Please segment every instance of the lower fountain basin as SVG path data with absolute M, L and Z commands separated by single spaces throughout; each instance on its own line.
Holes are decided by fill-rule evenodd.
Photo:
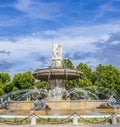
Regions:
M 120 113 L 120 110 L 117 108 L 113 109 L 115 108 L 106 108 L 102 109 L 100 108 L 96 108 L 99 107 L 102 103 L 106 103 L 108 101 L 106 100 L 101 100 L 103 101 L 99 100 L 63 100 L 59 101 L 46 101 L 46 104 L 51 108 L 47 110 L 35 110 L 36 114 L 43 115 L 49 115 L 56 114 L 65 115 L 69 115 L 75 112 L 77 112 L 79 114 L 85 114 L 100 113 L 104 113 L 108 114 L 109 113 L 113 113 L 115 112 Z M 32 109 L 34 105 L 34 101 L 20 101 L 16 103 L 17 102 L 11 101 L 10 104 L 10 109 L 8 109 L 12 112 L 10 113 L 19 114 L 29 114 L 32 110 L 30 109 Z

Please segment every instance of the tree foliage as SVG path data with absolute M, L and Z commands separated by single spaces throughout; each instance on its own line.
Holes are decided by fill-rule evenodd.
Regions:
M 0 82 L 3 83 L 8 83 L 11 79 L 10 80 L 10 75 L 8 73 L 4 72 L 0 73 Z
M 82 71 L 83 72 L 83 76 L 81 77 L 86 77 L 87 79 L 91 79 L 92 70 L 87 64 L 81 63 L 76 67 L 79 71 Z
M 32 73 L 30 72 L 26 72 L 24 73 L 20 73 L 15 75 L 13 79 L 13 82 L 14 86 L 15 86 L 19 89 L 29 89 L 33 86 L 35 79 L 32 75 Z
M 63 67 L 67 69 L 69 68 L 70 69 L 74 69 L 74 66 L 71 60 L 69 59 L 64 59 L 63 62 Z M 67 81 L 67 79 L 64 83 L 67 90 L 71 89 L 75 87 L 74 81 Z
M 50 89 L 50 84 L 48 82 L 44 81 L 40 81 L 36 83 L 37 88 L 40 89 L 41 88 L 45 90 L 45 89 L 48 90 Z
M 79 84 L 77 86 L 78 88 L 90 86 L 92 85 L 91 77 L 92 75 L 92 70 L 87 64 L 81 63 L 76 67 L 77 69 L 77 70 L 81 71 L 83 74 L 81 78 L 77 80 L 77 84 Z
M 120 69 L 112 65 L 105 65 L 107 66 L 99 64 L 96 68 L 95 75 L 97 76 L 95 76 L 96 78 L 94 84 L 95 85 L 101 87 L 103 87 L 109 89 L 108 94 L 111 94 L 115 92 L 120 92 Z
M 114 93 L 120 93 L 120 68 L 114 66 L 110 64 L 111 65 L 105 65 L 99 64 L 96 68 L 95 70 L 92 70 L 87 64 L 81 63 L 76 67 L 79 71 L 82 71 L 83 73 L 82 77 L 78 79 L 74 82 L 77 82 L 75 83 L 72 81 L 68 82 L 66 85 L 67 89 L 76 88 L 81 88 L 86 89 L 92 92 L 92 93 L 97 95 L 100 99 L 104 99 L 108 97 Z
M 0 75 L 0 95 L 2 95 L 6 92 L 5 89 L 5 88 L 9 83 L 11 79 L 10 80 L 10 75 L 9 74 L 5 72 L 1 72 Z
M 74 69 L 74 66 L 71 60 L 69 59 L 63 59 L 63 67 L 66 68 Z
M 10 82 L 6 84 L 5 85 L 3 89 L 5 93 L 8 93 L 12 91 L 14 87 L 14 86 L 13 82 Z

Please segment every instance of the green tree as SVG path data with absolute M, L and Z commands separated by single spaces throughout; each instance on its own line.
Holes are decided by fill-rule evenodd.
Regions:
M 91 78 L 92 74 L 92 70 L 87 64 L 81 63 L 76 67 L 79 71 L 83 72 L 83 74 L 80 79 L 77 80 L 77 86 L 78 88 L 92 86 L 93 85 L 92 82 Z
M 10 75 L 8 73 L 4 72 L 3 72 L 1 73 L 0 74 L 0 82 L 2 83 L 6 83 L 10 81 L 11 79 L 10 80 Z
M 87 77 L 85 78 L 91 79 L 92 70 L 87 64 L 81 63 L 76 67 L 79 71 L 82 71 L 83 72 L 83 76 L 81 77 Z
M 71 69 L 74 69 L 74 66 L 71 60 L 69 59 L 63 59 L 63 67 L 69 69 L 67 68 Z M 74 81 L 64 81 L 65 86 L 67 90 L 74 88 L 74 84 L 75 86 Z
M 19 89 L 28 89 L 32 88 L 33 84 L 34 84 L 35 78 L 33 77 L 31 72 L 26 72 L 24 73 L 20 73 L 15 75 L 13 79 L 13 84 Z
M 77 82 L 75 86 L 77 88 L 82 88 L 86 87 L 91 86 L 93 85 L 91 81 L 91 80 L 84 76 L 85 77 L 81 77 L 83 78 L 77 80 L 76 82 Z
M 71 81 L 64 81 L 65 87 L 68 91 L 69 90 L 73 88 L 75 88 L 75 81 L 69 80 Z
M 43 88 L 41 89 L 45 89 L 49 90 L 50 88 L 50 86 L 48 82 L 44 81 L 40 81 L 36 83 L 37 88 L 39 89 Z
M 12 91 L 14 87 L 14 86 L 13 82 L 8 82 L 10 83 L 5 84 L 4 88 L 3 88 L 5 93 L 8 93 Z
M 63 59 L 63 67 L 66 68 L 74 69 L 74 66 L 71 60 L 69 59 Z
M 3 93 L 7 93 L 6 92 L 4 89 L 8 83 L 9 83 L 11 79 L 10 80 L 10 75 L 9 74 L 5 72 L 1 72 L 0 75 L 0 95 L 5 94 Z
M 0 95 L 1 97 L 4 93 L 3 89 L 1 87 L 0 89 Z
M 95 76 L 96 74 L 96 79 L 94 83 L 95 85 L 100 87 L 104 87 L 104 91 L 100 91 L 103 92 L 104 92 L 109 95 L 115 92 L 120 92 L 120 69 L 110 64 L 111 65 L 104 65 L 100 64 L 96 67 Z
M 13 91 L 18 91 L 19 90 L 18 87 L 14 86 L 12 90 Z

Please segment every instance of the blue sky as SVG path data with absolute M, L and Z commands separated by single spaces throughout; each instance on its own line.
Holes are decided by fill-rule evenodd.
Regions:
M 82 62 L 87 64 L 93 68 L 95 68 L 99 63 L 104 64 L 112 64 L 116 66 L 120 67 L 120 0 L 58 0 L 0 0 L 0 72 L 9 72 L 12 76 L 14 74 L 31 70 L 32 72 L 39 68 L 44 68 L 49 66 L 51 61 L 52 53 L 52 46 L 53 42 L 61 42 L 63 49 L 63 58 L 71 59 L 75 66 Z

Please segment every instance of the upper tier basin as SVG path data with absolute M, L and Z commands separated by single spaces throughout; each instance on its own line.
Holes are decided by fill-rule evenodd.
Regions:
M 82 72 L 75 69 L 70 69 L 56 68 L 47 68 L 45 69 L 39 69 L 34 72 L 33 75 L 36 79 L 48 81 L 49 80 L 60 79 L 71 80 L 78 79 L 83 73 Z

